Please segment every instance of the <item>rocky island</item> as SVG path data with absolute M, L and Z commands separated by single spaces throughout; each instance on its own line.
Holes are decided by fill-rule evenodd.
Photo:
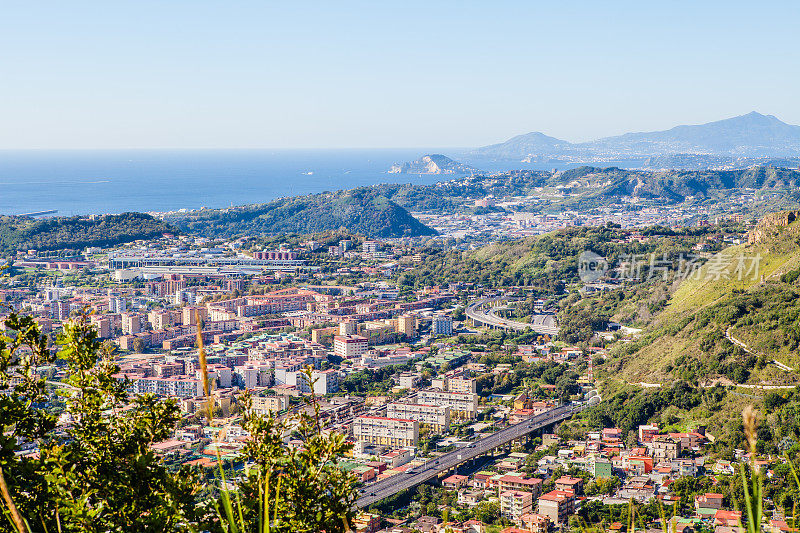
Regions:
M 398 174 L 402 173 L 421 174 L 470 174 L 479 171 L 475 168 L 461 163 L 441 154 L 427 154 L 414 161 L 393 165 L 388 172 Z

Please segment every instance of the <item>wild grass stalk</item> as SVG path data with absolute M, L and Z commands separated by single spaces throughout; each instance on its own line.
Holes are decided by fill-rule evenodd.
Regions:
M 757 441 L 756 430 L 757 425 L 755 412 L 752 406 L 747 406 L 742 413 L 744 430 L 750 452 L 751 474 L 751 479 L 748 484 L 745 466 L 741 465 L 740 470 L 747 516 L 747 524 L 745 528 L 740 525 L 748 533 L 760 533 L 763 514 L 763 480 L 756 464 L 756 445 Z

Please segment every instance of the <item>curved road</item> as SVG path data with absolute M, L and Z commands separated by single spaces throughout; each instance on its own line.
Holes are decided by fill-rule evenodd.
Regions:
M 459 465 L 539 429 L 565 419 L 584 409 L 588 404 L 577 405 L 569 404 L 552 410 L 517 424 L 501 430 L 493 434 L 454 451 L 447 453 L 422 465 L 366 486 L 362 490 L 362 495 L 356 502 L 356 508 L 363 508 L 406 489 L 422 484 Z
M 738 339 L 737 339 L 730 334 L 732 328 L 730 325 L 726 330 L 725 335 L 726 339 L 735 345 L 742 348 L 746 352 L 757 357 L 761 355 L 757 352 L 750 350 L 746 344 Z M 782 370 L 793 373 L 794 369 L 774 359 L 768 361 L 773 364 Z
M 518 331 L 523 331 L 528 328 L 537 333 L 554 336 L 558 334 L 559 330 L 557 326 L 548 325 L 541 322 L 537 323 L 536 319 L 531 323 L 526 323 L 509 320 L 496 315 L 492 308 L 492 304 L 507 299 L 502 297 L 495 297 L 478 300 L 469 304 L 465 312 L 467 317 L 471 319 L 476 323 L 484 324 L 492 327 L 496 327 Z M 535 317 L 548 317 L 551 315 L 535 315 Z

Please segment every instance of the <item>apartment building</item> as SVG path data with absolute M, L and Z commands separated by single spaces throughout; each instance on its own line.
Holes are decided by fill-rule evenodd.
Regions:
M 542 480 L 538 478 L 530 478 L 512 474 L 508 474 L 501 477 L 497 480 L 498 488 L 499 492 L 512 491 L 519 491 L 531 493 L 533 498 L 537 498 L 541 494 L 542 484 Z
M 91 315 L 90 320 L 91 324 L 97 328 L 98 332 L 98 338 L 104 339 L 112 337 L 111 324 L 110 319 L 99 316 Z M 40 326 L 42 325 L 40 320 Z
M 506 518 L 517 523 L 521 522 L 523 514 L 532 513 L 533 497 L 532 493 L 522 491 L 508 490 L 500 493 L 500 507 L 501 515 Z
M 444 335 L 449 336 L 453 334 L 453 321 L 450 316 L 442 315 L 434 315 L 431 324 L 431 334 L 435 336 L 438 335 Z
M 123 313 L 121 319 L 122 317 L 122 330 L 123 334 L 128 335 L 134 335 L 142 331 L 141 317 L 137 314 Z
M 419 434 L 419 422 L 415 420 L 372 416 L 363 416 L 355 419 L 352 427 L 354 438 L 359 442 L 399 447 L 417 447 Z
M 562 491 L 569 491 L 576 495 L 582 493 L 583 487 L 583 480 L 582 478 L 566 475 L 561 477 L 555 481 L 555 489 Z
M 415 337 L 417 332 L 417 320 L 415 316 L 411 315 L 406 315 L 404 314 L 397 318 L 397 331 L 406 335 L 410 337 Z
M 564 491 L 554 490 L 541 496 L 538 500 L 538 513 L 548 517 L 550 521 L 556 524 L 567 524 L 569 516 L 574 513 L 574 507 L 575 497 L 573 492 L 569 491 Z
M 246 389 L 250 389 L 261 386 L 267 386 L 271 385 L 273 372 L 269 364 L 265 362 L 257 361 L 259 362 L 248 362 L 242 365 L 238 365 L 233 368 L 235 382 Z
M 338 392 L 339 388 L 338 372 L 333 369 L 322 371 L 313 371 L 311 375 L 311 383 L 304 372 L 298 373 L 296 380 L 296 386 L 304 393 L 311 393 L 313 384 L 313 392 L 317 395 L 324 395 Z
M 270 412 L 277 413 L 288 408 L 289 398 L 285 396 L 252 396 L 251 400 L 252 402 L 251 408 L 253 412 L 263 415 L 268 415 Z
M 421 404 L 398 403 L 391 403 L 387 405 L 387 416 L 393 418 L 409 419 L 417 421 L 430 427 L 437 432 L 443 432 L 448 430 L 450 425 L 450 409 L 448 406 Z
M 454 377 L 447 380 L 447 390 L 451 392 L 467 393 L 468 394 L 477 392 L 477 383 L 474 378 L 458 377 Z
M 680 441 L 674 439 L 669 436 L 657 436 L 653 438 L 651 447 L 653 458 L 657 460 L 662 459 L 675 459 L 680 455 L 681 449 Z
M 173 376 L 168 378 L 147 377 L 136 380 L 133 387 L 136 394 L 152 393 L 161 396 L 168 396 L 184 398 L 193 398 L 204 395 L 202 380 L 187 376 Z
M 446 391 L 428 389 L 419 391 L 417 398 L 421 404 L 429 404 L 449 407 L 453 416 L 464 418 L 475 418 L 477 414 L 479 397 L 474 393 L 470 393 Z
M 344 336 L 338 335 L 334 337 L 334 354 L 346 359 L 351 359 L 360 357 L 366 353 L 368 349 L 368 339 L 365 337 L 357 335 L 348 335 Z

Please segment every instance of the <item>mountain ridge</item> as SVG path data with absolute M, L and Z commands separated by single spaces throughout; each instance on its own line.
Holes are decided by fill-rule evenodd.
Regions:
M 539 156 L 562 157 L 593 157 L 613 155 L 648 156 L 686 154 L 721 155 L 744 157 L 775 157 L 800 155 L 800 126 L 785 123 L 773 115 L 766 115 L 753 111 L 743 115 L 696 125 L 678 125 L 666 130 L 624 133 L 620 135 L 604 137 L 590 141 L 574 143 L 553 137 L 537 131 L 515 136 L 506 141 L 474 149 L 471 155 L 507 159 L 521 159 Z

